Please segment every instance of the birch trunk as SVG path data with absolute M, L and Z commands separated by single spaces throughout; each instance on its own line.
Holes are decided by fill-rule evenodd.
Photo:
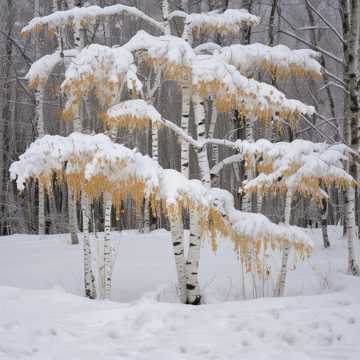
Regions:
M 252 210 L 252 193 L 246 192 L 247 193 L 243 194 L 241 206 L 241 210 L 245 212 L 251 212 Z M 253 127 L 252 122 L 250 119 L 246 119 L 245 122 L 245 136 L 246 140 L 251 141 L 255 140 L 254 139 Z M 251 164 L 246 164 L 245 162 L 245 180 L 250 180 L 254 178 L 253 165 Z
M 164 34 L 167 35 L 171 35 L 171 30 L 169 20 L 168 18 L 169 14 L 169 4 L 168 0 L 162 0 L 161 6 L 162 8 L 162 15 L 164 27 Z
M 198 277 L 200 255 L 201 235 L 201 231 L 199 221 L 199 215 L 197 210 L 191 208 L 190 213 L 190 228 L 189 249 L 186 264 L 186 281 L 187 299 L 186 303 L 193 305 L 199 305 L 201 302 L 201 295 L 199 282 Z
M 71 239 L 71 244 L 78 244 L 79 242 L 77 232 L 78 225 L 77 224 L 77 212 L 76 199 L 73 190 L 69 188 L 68 192 L 69 222 L 69 228 Z M 79 50 L 83 48 L 85 43 L 84 36 L 81 27 L 80 21 L 75 21 L 74 26 L 74 47 Z M 82 132 L 82 128 L 83 124 L 81 110 L 78 110 L 75 115 L 73 122 L 73 128 L 74 132 Z M 75 0 L 69 0 L 69 8 L 74 8 L 76 5 Z M 88 214 L 87 219 L 88 223 L 91 221 Z M 85 205 L 88 206 L 88 201 L 85 201 Z M 81 204 L 82 202 L 81 198 L 80 200 Z M 82 205 L 82 211 L 83 209 L 83 203 Z M 89 212 L 89 209 L 86 210 Z
M 36 123 L 38 135 L 39 139 L 44 136 L 44 116 L 43 107 L 44 91 L 41 87 L 35 91 L 36 113 Z M 38 192 L 39 190 L 38 197 L 39 195 L 38 202 L 38 231 L 39 235 L 45 235 L 45 192 L 44 185 L 39 181 L 38 188 Z
M 44 117 L 43 106 L 44 92 L 42 88 L 40 88 L 35 91 L 35 102 L 36 106 L 35 110 L 36 124 L 39 138 L 44 136 Z M 38 184 L 38 235 L 45 235 L 45 192 L 43 184 L 40 181 Z M 35 46 L 35 57 L 36 59 L 40 58 L 41 54 L 40 45 L 40 35 L 36 33 Z M 34 17 L 40 17 L 40 0 L 35 0 L 34 7 Z
M 343 47 L 345 63 L 344 68 L 344 81 L 347 86 L 348 91 L 345 95 L 344 114 L 344 137 L 346 142 L 356 151 L 358 151 L 359 145 L 359 90 L 358 86 L 359 76 L 358 60 L 359 46 L 359 19 L 360 13 L 358 0 L 341 0 L 340 5 L 342 13 L 343 27 L 343 36 L 345 41 Z M 352 187 L 345 192 L 344 200 L 345 202 L 345 232 L 348 243 L 348 272 L 354 275 L 360 275 L 359 268 L 355 254 L 354 243 L 356 236 L 355 203 L 355 190 Z M 356 163 L 353 161 L 347 164 L 348 170 L 355 180 L 358 180 L 358 171 Z
M 274 296 L 283 296 L 285 288 L 287 272 L 287 268 L 288 260 L 290 249 L 289 245 L 284 245 L 282 254 L 281 267 L 279 276 L 274 294 Z M 291 213 L 291 208 L 292 198 L 293 194 L 291 189 L 288 189 L 286 194 L 285 209 L 285 223 L 286 225 L 290 225 Z
M 346 235 L 348 251 L 348 272 L 355 276 L 360 276 L 360 271 L 356 256 L 355 245 L 355 240 L 356 242 L 358 237 L 357 235 L 357 231 L 355 215 L 355 189 L 352 187 L 346 190 L 345 194 L 346 224 L 347 229 L 346 231 Z
M 328 221 L 328 204 L 326 199 L 323 199 L 322 201 L 321 216 L 321 227 L 323 239 L 323 244 L 324 248 L 326 248 L 330 247 L 330 244 L 328 236 L 328 227 L 327 229 Z
M 183 220 L 181 214 L 179 214 L 178 217 L 172 218 L 170 220 L 170 225 L 174 255 L 176 267 L 178 283 L 179 291 L 179 296 L 181 303 L 185 304 L 187 300 L 186 285 L 185 266 L 184 243 L 184 237 Z
M 193 94 L 193 101 L 195 121 L 197 128 L 197 133 L 198 141 L 205 140 L 206 134 L 206 125 L 205 123 L 206 119 L 204 103 L 203 99 L 197 94 Z M 207 153 L 207 148 L 205 144 L 201 149 L 197 149 L 197 153 L 200 172 L 201 181 L 206 187 L 210 188 L 211 184 L 210 177 L 210 168 Z
M 211 111 L 211 115 L 209 127 L 209 132 L 208 134 L 209 138 L 213 138 L 215 133 L 215 129 L 217 120 L 218 112 L 213 100 L 212 100 L 210 104 Z M 211 146 L 211 158 L 213 165 L 214 166 L 219 163 L 219 147 L 216 143 Z M 219 176 L 215 176 L 211 179 L 212 181 L 212 186 L 215 187 L 220 187 L 220 178 Z
M 181 127 L 183 131 L 187 134 L 189 133 L 189 124 L 190 106 L 191 92 L 190 85 L 190 81 L 187 77 L 182 84 L 182 104 L 181 123 Z M 181 173 L 187 178 L 189 178 L 189 144 L 185 141 L 181 141 Z
M 200 256 L 201 236 L 202 231 L 199 222 L 199 212 L 195 209 L 190 209 L 190 230 L 189 247 L 186 265 L 186 278 L 187 304 L 198 305 L 201 303 L 201 295 L 198 277 Z M 206 134 L 205 121 L 205 113 L 204 102 L 200 96 L 196 94 L 193 94 L 193 101 L 195 121 L 197 128 L 197 134 L 198 140 L 205 139 Z M 201 180 L 206 187 L 210 188 L 211 184 L 210 177 L 210 170 L 206 145 L 202 148 L 197 150 L 198 160 L 200 171 Z
M 83 230 L 83 241 L 84 263 L 84 276 L 85 294 L 87 298 L 94 299 L 97 297 L 95 283 L 95 278 L 93 272 L 92 265 L 91 252 L 91 248 L 89 236 L 89 217 L 90 215 L 88 211 L 89 207 L 89 201 L 87 196 L 83 192 L 81 201 L 82 203 Z
M 111 236 L 110 238 L 111 230 L 111 221 L 112 203 L 112 199 L 111 194 L 105 192 L 104 197 L 104 213 L 105 211 L 104 220 L 104 241 L 103 245 L 104 253 L 104 299 L 110 299 L 111 293 L 112 264 L 112 255 Z

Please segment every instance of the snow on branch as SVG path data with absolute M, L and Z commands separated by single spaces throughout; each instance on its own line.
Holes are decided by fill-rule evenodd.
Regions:
M 196 13 L 188 15 L 185 19 L 185 27 L 193 33 L 196 33 L 204 31 L 211 31 L 221 33 L 238 33 L 243 27 L 248 26 L 253 26 L 259 24 L 260 18 L 254 15 L 250 14 L 247 10 L 243 9 L 228 9 L 222 13 L 213 12 L 207 13 Z
M 258 43 L 247 45 L 242 45 L 238 44 L 225 47 L 218 51 L 220 56 L 228 63 L 234 65 L 243 75 L 250 74 L 259 69 L 270 73 L 275 78 L 284 79 L 288 78 L 291 74 L 301 77 L 307 76 L 311 78 L 318 79 L 322 78 L 322 67 L 318 61 L 320 54 L 314 50 L 308 49 L 291 50 L 287 46 L 279 45 L 272 47 Z
M 315 111 L 314 107 L 306 105 L 299 101 L 287 99 L 284 94 L 272 86 L 246 77 L 240 74 L 235 67 L 226 63 L 219 56 L 205 55 L 198 55 L 193 59 L 192 68 L 192 80 L 193 86 L 199 93 L 202 97 L 211 96 L 215 97 L 215 103 L 219 111 L 225 112 L 231 109 L 237 109 L 241 115 L 251 118 L 256 118 L 269 123 L 274 115 L 291 123 L 298 121 L 300 115 L 312 115 Z
M 63 11 L 57 11 L 49 15 L 41 17 L 37 17 L 33 19 L 23 28 L 21 33 L 24 34 L 35 31 L 40 31 L 46 24 L 50 30 L 53 30 L 60 26 L 75 23 L 73 22 L 79 23 L 84 27 L 93 20 L 98 18 L 124 14 L 144 20 L 162 32 L 164 32 L 164 27 L 162 23 L 157 21 L 144 13 L 135 7 L 126 6 L 126 5 L 118 4 L 102 8 L 98 6 L 80 7 L 76 7 Z
M 274 249 L 280 249 L 285 243 L 294 246 L 298 253 L 304 255 L 311 251 L 311 240 L 297 228 L 273 224 L 262 215 L 243 213 L 235 209 L 232 195 L 225 190 L 207 188 L 198 180 L 189 180 L 181 174 L 174 170 L 164 170 L 155 161 L 148 157 L 113 142 L 104 134 L 90 135 L 74 133 L 67 137 L 47 135 L 35 141 L 19 159 L 10 166 L 11 179 L 16 181 L 19 190 L 23 190 L 26 182 L 33 178 L 42 182 L 47 190 L 51 191 L 52 179 L 55 174 L 57 181 L 65 181 L 78 193 L 83 190 L 92 198 L 97 198 L 104 192 L 112 194 L 114 206 L 120 206 L 123 199 L 131 195 L 139 205 L 145 196 L 149 197 L 155 210 L 160 202 L 167 209 L 169 217 L 176 216 L 183 212 L 183 208 L 196 208 L 202 216 L 201 222 L 203 231 L 211 233 L 212 238 L 218 234 L 233 240 L 236 246 L 236 250 L 244 257 L 248 256 L 249 243 L 254 241 L 256 251 L 270 246 Z
M 146 103 L 146 101 L 139 99 L 135 99 L 122 102 L 109 108 L 106 113 L 101 116 L 106 125 L 110 127 L 122 127 L 131 129 L 148 127 L 150 122 L 157 126 L 161 126 L 163 124 L 161 115 L 158 112 L 153 106 Z
M 150 121 L 154 127 L 165 127 L 173 131 L 176 135 L 180 137 L 181 141 L 184 141 L 192 145 L 196 148 L 201 149 L 209 139 L 205 139 L 204 141 L 196 140 L 174 123 L 168 120 L 164 119 L 154 106 L 141 99 L 132 100 L 124 101 L 108 109 L 106 113 L 102 114 L 101 118 L 107 126 L 131 129 L 139 128 L 142 129 L 149 126 Z M 224 140 L 217 140 L 222 142 Z
M 181 81 L 185 76 L 190 74 L 192 61 L 195 56 L 194 50 L 191 47 L 185 40 L 175 36 L 168 35 L 157 37 L 149 34 L 143 30 L 140 31 L 122 47 L 132 52 L 142 50 L 146 51 L 146 59 L 151 65 L 162 66 L 164 74 L 166 78 Z
M 356 186 L 356 183 L 352 176 L 345 171 L 343 162 L 351 157 L 351 150 L 344 144 L 330 145 L 323 143 L 314 143 L 304 140 L 296 140 L 290 143 L 282 142 L 273 144 L 263 139 L 257 146 L 256 142 L 252 148 L 249 146 L 244 148 L 245 154 L 250 164 L 251 158 L 250 154 L 255 154 L 258 159 L 257 169 L 259 173 L 257 177 L 244 183 L 244 190 L 248 192 L 260 191 L 262 193 L 266 193 L 272 191 L 284 192 L 290 189 L 301 194 L 306 197 L 310 197 L 319 202 L 326 194 L 325 189 L 335 186 L 341 189 L 346 189 L 352 186 Z
M 42 57 L 33 63 L 25 77 L 29 82 L 29 87 L 32 89 L 36 89 L 41 88 L 45 86 L 47 82 L 49 77 L 56 66 L 63 60 L 68 63 L 70 59 L 77 56 L 78 52 L 77 50 L 65 50 L 63 52 L 64 58 L 59 50 L 52 54 L 46 55 Z
M 198 92 L 203 97 L 213 96 L 218 110 L 224 112 L 235 109 L 241 114 L 249 118 L 256 118 L 269 123 L 274 115 L 291 123 L 298 121 L 300 115 L 312 115 L 315 111 L 314 107 L 306 105 L 299 101 L 287 99 L 284 94 L 272 86 L 246 77 L 239 72 L 234 66 L 226 63 L 220 55 L 197 55 L 187 42 L 179 38 L 171 36 L 154 37 L 141 30 L 123 47 L 130 51 L 147 50 L 146 57 L 149 63 L 162 66 L 165 77 L 180 82 L 187 78 L 191 78 L 193 90 Z
M 142 92 L 142 84 L 136 75 L 137 71 L 132 54 L 124 48 L 110 48 L 106 46 L 93 44 L 82 50 L 73 61 L 66 71 L 65 75 L 65 79 L 61 86 L 62 90 L 68 97 L 65 107 L 64 114 L 65 119 L 72 118 L 81 101 L 82 97 L 89 95 L 93 90 L 102 108 L 106 108 L 115 102 L 121 91 L 122 86 L 126 83 L 128 87 L 136 93 Z

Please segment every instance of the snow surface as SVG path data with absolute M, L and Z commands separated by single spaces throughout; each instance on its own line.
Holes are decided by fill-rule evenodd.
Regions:
M 73 360 L 125 359 L 136 360 L 170 360 L 285 359 L 306 360 L 325 359 L 358 360 L 360 352 L 360 279 L 345 275 L 346 259 L 346 247 L 341 235 L 342 228 L 330 227 L 331 249 L 322 250 L 319 230 L 308 230 L 317 245 L 312 257 L 288 275 L 287 294 L 296 296 L 280 298 L 265 298 L 243 301 L 241 275 L 241 268 L 229 242 L 223 242 L 215 256 L 206 242 L 202 249 L 200 279 L 208 304 L 198 307 L 187 306 L 175 303 L 174 289 L 176 276 L 169 233 L 160 230 L 148 235 L 139 235 L 132 231 L 114 234 L 114 242 L 119 246 L 114 278 L 113 301 L 91 301 L 82 297 L 82 245 L 68 245 L 68 235 L 35 236 L 19 235 L 0 237 L 0 359 Z M 251 279 L 247 279 L 246 288 L 249 298 L 252 291 Z

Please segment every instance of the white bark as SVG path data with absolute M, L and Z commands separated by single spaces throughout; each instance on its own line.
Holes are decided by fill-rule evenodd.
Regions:
M 190 104 L 191 94 L 190 83 L 189 79 L 184 79 L 182 86 L 182 106 L 181 123 L 181 127 L 183 131 L 187 134 L 189 133 L 189 126 Z M 181 172 L 185 177 L 189 178 L 189 143 L 182 140 L 181 143 Z
M 35 108 L 36 114 L 36 124 L 39 138 L 43 137 L 45 132 L 44 131 L 44 114 L 43 107 L 44 91 L 41 87 L 35 91 L 36 110 Z M 38 200 L 38 231 L 39 235 L 45 234 L 45 190 L 43 184 L 39 182 L 38 187 L 39 187 Z
M 82 201 L 82 206 L 83 228 L 83 241 L 84 263 L 84 276 L 85 294 L 88 298 L 93 299 L 97 297 L 96 293 L 95 280 L 92 268 L 91 252 L 91 248 L 89 236 L 89 219 L 90 215 L 88 211 L 89 207 L 89 201 L 87 196 L 83 192 Z
M 241 210 L 245 212 L 251 212 L 252 210 L 252 193 L 247 192 L 243 194 L 241 206 Z M 255 140 L 254 139 L 253 126 L 251 119 L 246 119 L 245 126 L 245 136 L 246 140 L 251 141 Z M 245 180 L 249 180 L 253 179 L 254 175 L 253 166 L 251 166 L 247 165 L 245 171 Z
M 36 124 L 39 138 L 44 136 L 44 116 L 43 107 L 44 93 L 44 89 L 40 88 L 35 90 L 35 101 L 36 105 L 35 112 Z M 38 234 L 41 235 L 45 234 L 45 190 L 43 185 L 39 181 L 38 188 Z M 41 56 L 40 45 L 40 35 L 37 33 L 35 41 L 35 58 L 37 59 Z M 34 16 L 36 17 L 40 16 L 40 0 L 35 0 L 34 7 Z
M 70 188 L 68 194 L 69 219 L 69 227 L 71 239 L 71 244 L 78 244 L 77 227 L 77 222 L 76 199 L 73 192 Z M 80 49 L 84 47 L 84 35 L 81 30 L 81 26 L 79 21 L 76 21 L 74 25 L 74 47 Z M 74 132 L 82 132 L 82 121 L 81 110 L 79 109 L 76 113 L 73 120 L 73 128 Z M 74 0 L 70 0 L 69 5 L 70 9 L 76 6 L 76 5 Z M 85 201 L 85 205 L 88 206 L 88 201 Z M 90 222 L 89 216 L 87 216 L 87 221 Z M 86 210 L 89 212 L 89 209 Z M 80 200 L 82 204 L 82 200 Z M 83 203 L 82 207 L 83 210 Z
M 324 248 L 326 248 L 330 247 L 330 244 L 328 236 L 328 227 L 327 229 L 328 223 L 328 203 L 327 199 L 323 199 L 322 201 L 321 216 L 321 226 L 323 238 L 323 242 Z
M 201 237 L 201 231 L 199 221 L 199 216 L 198 211 L 194 210 L 190 210 L 190 229 L 189 248 L 188 255 L 186 263 L 186 276 L 187 304 L 198 305 L 201 303 L 201 295 L 199 282 L 198 277 L 200 255 Z
M 205 114 L 204 101 L 199 95 L 194 93 L 192 99 L 193 99 L 194 113 L 195 121 L 197 128 L 197 136 L 199 142 L 205 140 L 206 134 L 206 118 Z M 208 158 L 207 153 L 207 148 L 206 144 L 197 150 L 198 160 L 200 171 L 201 180 L 205 186 L 210 188 L 211 184 L 210 177 L 210 170 Z
M 111 219 L 112 203 L 112 199 L 111 194 L 105 192 L 104 197 L 104 213 L 105 211 L 104 220 L 104 242 L 103 246 L 104 252 L 104 299 L 110 299 L 111 294 L 112 262 L 112 256 L 111 235 L 110 237 L 111 231 Z
M 345 61 L 344 70 L 344 81 L 347 87 L 348 92 L 345 97 L 344 112 L 344 137 L 347 144 L 352 146 L 355 151 L 358 151 L 359 143 L 359 83 L 359 70 L 358 66 L 359 48 L 359 23 L 360 9 L 358 0 L 350 0 L 352 1 L 340 0 L 342 15 L 344 40 L 345 40 L 343 49 Z M 355 191 L 352 187 L 345 191 L 345 213 L 346 235 L 348 243 L 348 272 L 359 277 L 360 274 L 359 267 L 356 257 L 354 246 L 354 241 L 357 237 L 355 214 Z M 347 164 L 348 169 L 351 175 L 358 181 L 358 167 L 354 161 Z
M 212 99 L 210 103 L 211 115 L 209 127 L 209 135 L 208 133 L 209 138 L 213 138 L 215 133 L 216 121 L 217 123 L 218 112 L 213 100 Z M 211 159 L 214 167 L 215 166 L 219 163 L 219 145 L 217 144 L 212 144 L 211 147 Z M 217 174 L 211 179 L 212 181 L 212 186 L 215 187 L 220 187 L 220 178 L 218 174 Z
M 355 240 L 356 242 L 358 237 L 357 234 L 357 230 L 355 216 L 355 189 L 351 187 L 347 190 L 345 194 L 346 224 L 347 229 L 346 233 L 348 252 L 348 272 L 355 276 L 360 276 L 360 271 L 356 255 L 355 247 Z
M 162 0 L 161 7 L 162 5 L 162 13 L 164 28 L 164 34 L 167 35 L 171 35 L 171 29 L 168 17 L 169 17 L 169 4 L 168 0 Z
M 288 260 L 290 249 L 289 245 L 284 245 L 282 254 L 281 267 L 279 276 L 274 294 L 276 296 L 283 296 L 285 288 L 287 272 L 287 268 Z M 285 223 L 286 225 L 290 225 L 291 215 L 291 206 L 293 193 L 291 189 L 288 189 L 286 194 L 285 211 Z
M 158 141 L 159 143 L 158 134 L 158 128 L 155 126 L 157 125 L 152 124 L 151 131 L 152 129 L 152 157 L 154 161 L 159 162 L 159 156 Z
M 174 219 L 170 219 L 170 224 L 172 240 L 174 256 L 175 260 L 177 275 L 179 291 L 179 296 L 181 303 L 186 303 L 187 299 L 186 286 L 185 265 L 184 244 L 184 236 L 183 221 L 181 216 Z
M 144 203 L 144 227 L 143 232 L 146 233 L 150 233 L 151 229 L 150 218 L 150 203 L 148 198 L 146 196 Z

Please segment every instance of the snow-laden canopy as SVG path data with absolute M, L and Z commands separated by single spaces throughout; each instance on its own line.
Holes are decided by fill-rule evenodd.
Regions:
M 270 85 L 248 78 L 240 74 L 235 67 L 226 63 L 219 57 L 215 55 L 198 55 L 193 59 L 192 68 L 192 83 L 201 96 L 205 96 L 214 95 L 218 110 L 225 111 L 235 107 L 242 114 L 251 118 L 256 118 L 265 121 L 270 121 L 272 116 L 275 115 L 279 118 L 289 121 L 296 120 L 300 114 L 313 114 L 315 110 L 312 106 L 308 106 L 299 101 L 287 99 L 285 95 L 274 87 Z
M 149 63 L 156 65 L 161 65 L 165 75 L 167 78 L 180 81 L 191 72 L 192 61 L 195 56 L 194 50 L 191 47 L 184 39 L 175 36 L 167 35 L 158 37 L 151 35 L 143 30 L 139 30 L 123 47 L 132 52 L 142 50 L 147 51 L 146 58 Z
M 35 31 L 40 31 L 46 24 L 50 30 L 53 30 L 60 26 L 68 24 L 77 23 L 84 27 L 90 22 L 98 18 L 124 14 L 136 17 L 149 23 L 162 32 L 164 32 L 164 28 L 161 22 L 159 22 L 144 13 L 135 7 L 132 7 L 120 4 L 109 6 L 102 8 L 98 6 L 80 7 L 76 7 L 63 11 L 58 11 L 46 16 L 33 18 L 22 30 L 22 34 L 26 34 Z
M 180 82 L 184 80 L 186 75 L 191 79 L 193 90 L 197 91 L 202 97 L 214 96 L 218 110 L 224 112 L 234 108 L 245 116 L 256 118 L 269 122 L 274 114 L 279 119 L 285 119 L 290 122 L 297 120 L 300 115 L 312 115 L 315 110 L 312 106 L 308 106 L 299 101 L 287 99 L 284 94 L 272 86 L 243 76 L 233 65 L 229 64 L 219 55 L 196 55 L 193 49 L 184 40 L 171 36 L 154 37 L 141 30 L 123 47 L 131 51 L 146 50 L 148 59 L 151 63 L 160 64 L 165 68 L 165 76 Z
M 159 127 L 159 126 L 163 125 L 162 117 L 159 113 L 152 105 L 148 104 L 144 100 L 140 99 L 135 99 L 122 102 L 109 108 L 106 113 L 102 115 L 102 118 L 109 127 L 124 127 L 132 129 L 137 128 L 143 128 L 149 126 L 150 122 Z
M 221 33 L 228 33 L 230 32 L 238 34 L 241 29 L 245 26 L 253 26 L 259 24 L 260 18 L 256 16 L 251 14 L 245 9 L 228 9 L 221 13 L 216 12 L 202 13 L 194 13 L 186 16 L 185 21 L 185 27 L 187 28 L 184 32 L 188 31 L 194 33 L 205 31 L 209 31 Z
M 149 197 L 155 210 L 158 203 L 162 203 L 167 211 L 170 218 L 175 217 L 182 213 L 184 207 L 198 210 L 201 218 L 201 223 L 204 231 L 209 231 L 215 239 L 217 233 L 230 238 L 234 241 L 237 250 L 247 257 L 248 241 L 255 241 L 257 249 L 270 246 L 274 248 L 280 248 L 286 241 L 297 249 L 300 254 L 304 254 L 311 249 L 311 241 L 300 229 L 283 225 L 276 225 L 272 223 L 263 215 L 242 213 L 235 209 L 232 195 L 225 190 L 205 188 L 199 180 L 190 180 L 174 170 L 164 170 L 158 164 L 150 158 L 113 142 L 104 134 L 90 135 L 74 133 L 67 137 L 47 135 L 35 141 L 19 159 L 10 166 L 11 179 L 16 180 L 19 191 L 23 190 L 26 182 L 32 178 L 38 179 L 50 191 L 54 173 L 58 180 L 63 178 L 79 193 L 80 189 L 86 192 L 90 197 L 95 198 L 106 192 L 112 194 L 114 206 L 119 206 L 124 198 L 132 196 L 139 205 L 144 197 Z
M 257 166 L 259 175 L 253 179 L 245 182 L 244 187 L 244 191 L 259 191 L 264 194 L 270 191 L 286 191 L 290 189 L 293 192 L 297 192 L 305 196 L 310 196 L 318 201 L 327 193 L 323 191 L 334 185 L 342 189 L 357 185 L 352 176 L 345 171 L 343 161 L 348 160 L 352 150 L 344 144 L 330 145 L 323 143 L 315 143 L 304 140 L 296 140 L 290 143 L 283 142 L 277 143 L 272 143 L 264 139 L 251 144 L 239 141 L 238 150 L 243 153 L 249 165 L 254 156 L 259 159 Z
M 228 63 L 235 66 L 243 75 L 248 75 L 258 70 L 270 72 L 274 78 L 286 78 L 292 74 L 302 77 L 307 76 L 316 79 L 322 78 L 322 67 L 318 61 L 319 57 L 319 53 L 310 49 L 304 49 L 292 50 L 284 45 L 279 45 L 272 47 L 258 43 L 247 45 L 243 45 L 237 44 L 218 49 L 214 46 L 213 49 L 223 59 Z
M 32 64 L 28 72 L 25 77 L 29 82 L 29 87 L 32 89 L 37 89 L 46 86 L 49 77 L 56 66 L 63 60 L 67 63 L 69 63 L 70 59 L 77 56 L 78 50 L 73 49 L 63 51 L 63 54 L 59 51 L 44 56 L 39 59 Z
M 121 91 L 121 87 L 126 84 L 128 88 L 136 93 L 141 92 L 142 84 L 138 79 L 136 74 L 137 70 L 132 53 L 121 47 L 113 48 L 96 44 L 92 44 L 81 51 L 76 57 L 66 71 L 65 75 L 65 79 L 61 87 L 63 91 L 67 96 L 67 101 L 64 112 L 65 118 L 72 118 L 80 103 L 82 97 L 88 95 L 93 91 L 99 102 L 102 107 L 107 107 L 114 102 Z

